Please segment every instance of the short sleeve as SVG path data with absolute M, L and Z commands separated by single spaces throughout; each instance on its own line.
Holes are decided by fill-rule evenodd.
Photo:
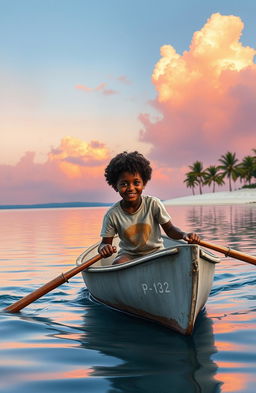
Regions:
M 117 232 L 110 217 L 108 213 L 106 213 L 103 219 L 102 227 L 100 235 L 102 237 L 114 237 Z
M 161 201 L 157 198 L 156 197 L 154 201 L 155 209 L 155 216 L 159 224 L 161 225 L 165 224 L 171 220 L 171 218 L 165 207 Z

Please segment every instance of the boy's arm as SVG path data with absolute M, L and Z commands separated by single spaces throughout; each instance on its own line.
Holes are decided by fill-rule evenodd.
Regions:
M 199 241 L 200 239 L 200 237 L 195 233 L 188 233 L 184 232 L 180 229 L 177 227 L 173 225 L 171 221 L 170 221 L 166 223 L 162 225 L 161 225 L 164 231 L 168 237 L 172 238 L 177 240 L 182 239 L 191 243 L 195 242 L 195 243 Z
M 112 246 L 113 237 L 103 237 L 101 242 L 98 248 L 98 251 L 100 255 L 104 258 L 106 258 L 110 256 L 117 251 L 115 246 Z

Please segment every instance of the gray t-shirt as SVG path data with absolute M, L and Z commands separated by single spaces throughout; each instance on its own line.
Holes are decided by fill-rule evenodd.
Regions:
M 142 202 L 139 208 L 136 212 L 131 214 L 123 210 L 120 204 L 120 201 L 113 205 L 106 213 L 104 217 L 101 233 L 101 237 L 113 237 L 118 233 L 120 240 L 120 249 L 118 254 L 128 254 L 133 256 L 138 255 L 143 255 L 163 249 L 163 241 L 161 237 L 161 231 L 160 226 L 171 220 L 171 219 L 163 204 L 158 198 L 150 196 L 142 196 Z

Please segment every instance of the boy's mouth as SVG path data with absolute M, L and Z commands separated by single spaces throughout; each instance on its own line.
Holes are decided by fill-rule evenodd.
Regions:
M 129 197 L 137 196 L 137 193 L 135 192 L 129 192 L 125 194 Z

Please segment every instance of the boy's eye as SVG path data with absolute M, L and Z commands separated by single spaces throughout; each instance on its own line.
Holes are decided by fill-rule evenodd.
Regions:
M 118 186 L 121 187 L 128 187 L 130 183 L 125 181 L 120 181 L 122 182 L 118 183 Z M 141 185 L 141 181 L 139 180 L 135 180 L 131 183 L 135 186 L 139 186 Z

